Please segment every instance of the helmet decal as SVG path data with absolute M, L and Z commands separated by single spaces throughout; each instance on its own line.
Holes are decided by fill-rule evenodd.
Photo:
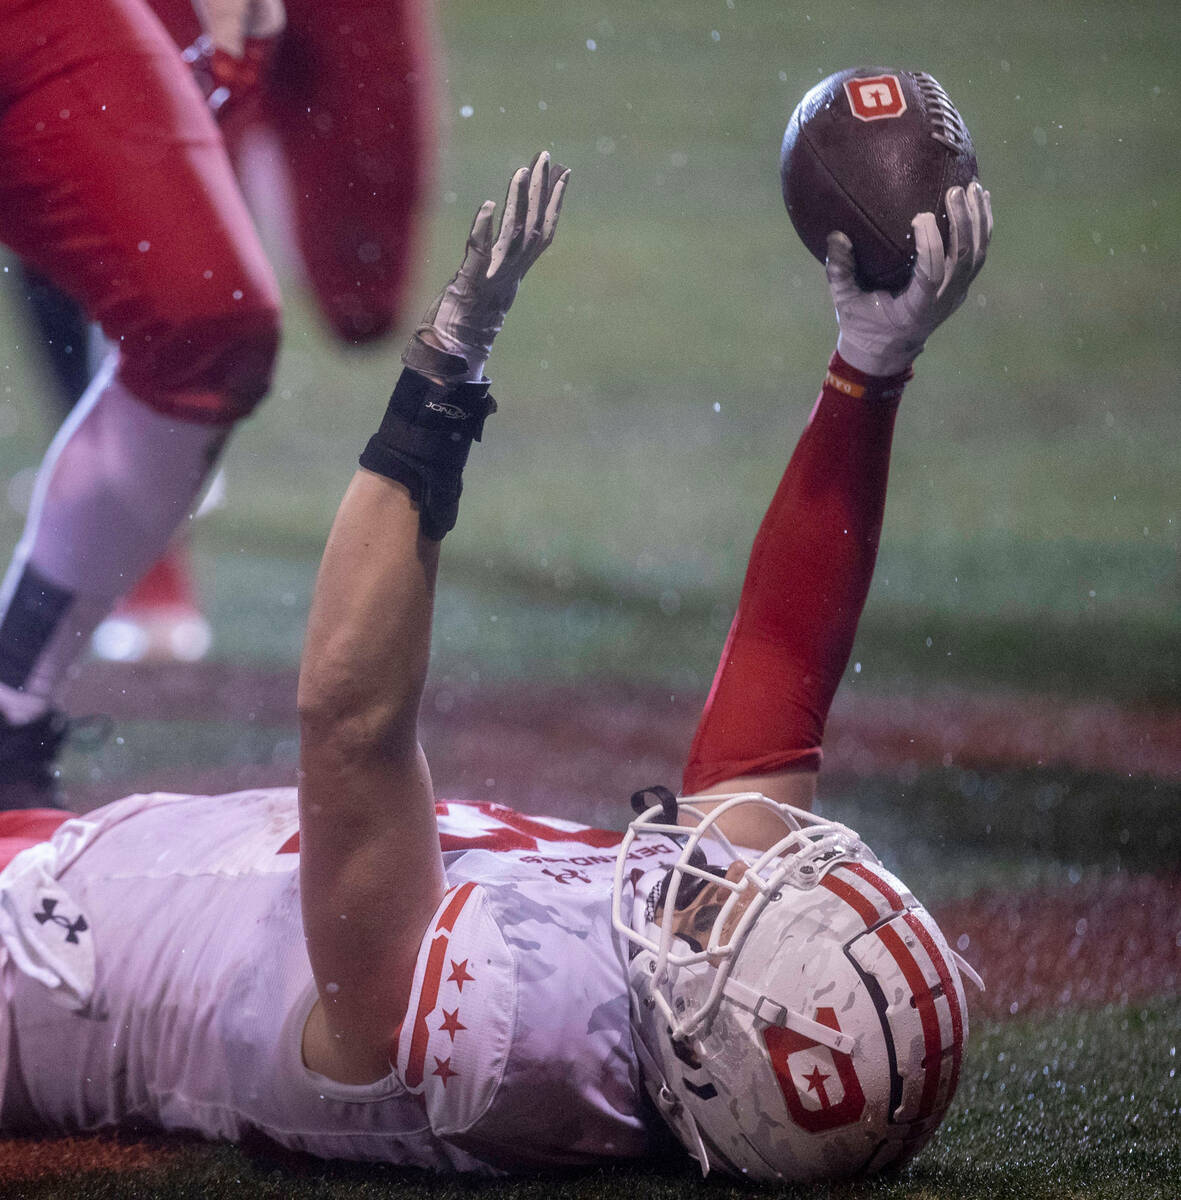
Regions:
M 761 1033 L 792 1121 L 812 1134 L 857 1122 L 864 1111 L 866 1101 L 850 1055 L 840 1053 L 792 1029 L 768 1025 Z M 840 1027 L 833 1007 L 818 1008 L 815 1015 L 816 1021 L 839 1031 Z

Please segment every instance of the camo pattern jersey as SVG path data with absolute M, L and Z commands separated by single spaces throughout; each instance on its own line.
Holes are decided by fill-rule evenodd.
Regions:
M 210 796 L 136 795 L 61 826 L 52 839 L 23 852 L 0 875 L 0 1043 L 8 1058 L 1 1126 L 85 1130 L 135 1121 L 232 1141 L 258 1131 L 284 1146 L 324 1156 L 493 1173 L 530 1166 L 573 1164 L 641 1154 L 646 1142 L 628 1019 L 624 972 L 613 941 L 609 909 L 618 834 L 565 821 L 531 818 L 496 805 L 438 805 L 449 888 L 424 938 L 390 1076 L 366 1087 L 337 1084 L 306 1069 L 300 1053 L 301 1031 L 317 995 L 303 944 L 299 899 L 297 809 L 293 788 Z M 676 852 L 672 844 L 655 840 L 635 850 L 650 868 Z

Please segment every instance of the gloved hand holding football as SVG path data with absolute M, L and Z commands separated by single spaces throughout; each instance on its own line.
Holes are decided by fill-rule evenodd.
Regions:
M 839 325 L 837 351 L 848 364 L 871 375 L 888 376 L 903 373 L 923 350 L 927 337 L 963 303 L 971 283 L 983 266 L 993 224 L 989 193 L 976 180 L 966 188 L 950 188 L 945 202 L 950 224 L 949 242 L 945 249 L 934 213 L 918 213 L 912 224 L 916 253 L 911 281 L 897 297 L 886 290 L 865 291 L 858 285 L 853 244 L 843 232 L 829 233 L 826 271 Z

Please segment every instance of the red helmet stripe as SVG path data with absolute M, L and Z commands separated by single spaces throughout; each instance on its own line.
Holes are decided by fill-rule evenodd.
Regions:
M 880 894 L 893 913 L 902 912 L 908 926 L 913 929 L 930 958 L 948 999 L 952 1023 L 953 1053 L 952 1072 L 947 1101 L 951 1098 L 958 1080 L 963 1040 L 962 1015 L 948 968 L 929 933 L 905 906 L 900 893 L 874 871 L 860 862 L 844 862 L 824 877 L 820 884 L 855 909 L 869 929 L 885 916 L 867 896 L 838 876 L 837 872 L 848 871 L 869 885 Z M 934 996 L 916 959 L 894 928 L 885 924 L 875 932 L 902 973 L 913 998 L 924 1037 L 924 1080 L 916 1120 L 930 1117 L 935 1110 L 942 1071 L 943 1040 Z
M 949 1006 L 952 1028 L 952 1069 L 947 1098 L 949 1103 L 958 1084 L 964 1038 L 963 1017 L 959 1002 L 959 996 L 946 961 L 928 930 L 913 912 L 907 912 L 904 918 L 909 927 L 914 931 L 930 958 L 937 972 Z
M 924 1040 L 924 1082 L 916 1119 L 925 1119 L 933 1114 L 940 1076 L 942 1041 L 934 998 L 918 964 L 895 929 L 888 925 L 877 930 L 877 935 L 895 960 L 908 985 L 920 1019 Z
M 841 865 L 846 869 L 864 880 L 876 889 L 886 900 L 890 907 L 891 912 L 901 911 L 905 907 L 900 894 L 876 873 L 860 862 L 849 862 Z
M 873 925 L 880 919 L 881 915 L 871 901 L 848 883 L 831 872 L 821 880 L 821 885 L 855 909 L 864 922 L 867 928 Z

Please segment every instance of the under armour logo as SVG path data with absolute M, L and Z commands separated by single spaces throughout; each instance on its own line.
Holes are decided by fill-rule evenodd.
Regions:
M 67 932 L 65 942 L 72 944 L 79 944 L 78 934 L 87 930 L 89 925 L 81 913 L 73 920 L 56 912 L 57 900 L 52 898 L 43 898 L 42 903 L 43 911 L 32 913 L 39 924 L 43 925 L 47 922 L 52 922 L 64 928 Z

